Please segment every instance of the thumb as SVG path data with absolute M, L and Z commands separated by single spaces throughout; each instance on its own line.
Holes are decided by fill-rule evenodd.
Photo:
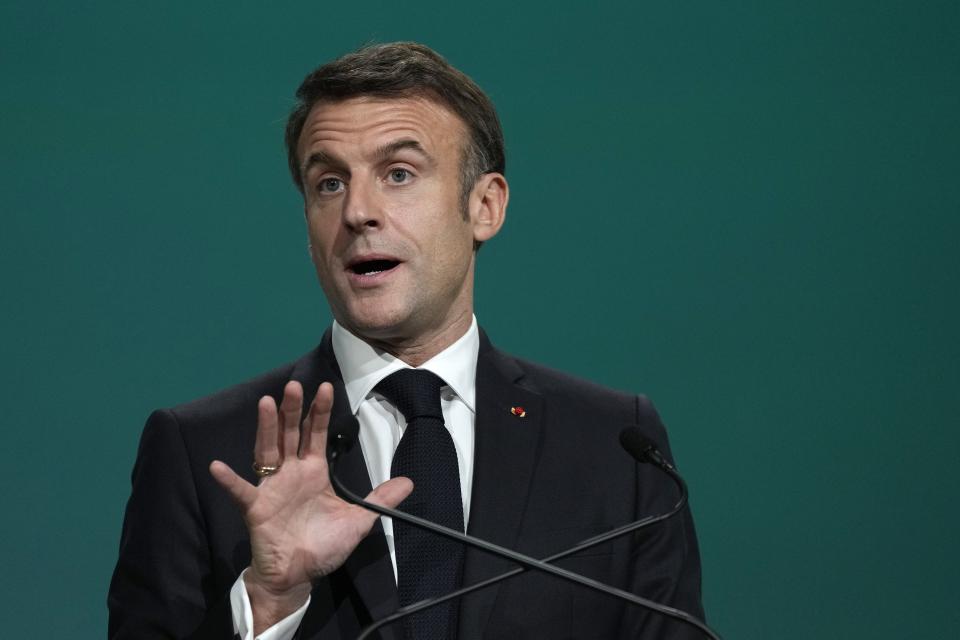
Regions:
M 256 497 L 256 489 L 248 482 L 235 473 L 228 465 L 218 460 L 214 460 L 209 467 L 209 471 L 214 478 L 245 511 L 251 505 Z

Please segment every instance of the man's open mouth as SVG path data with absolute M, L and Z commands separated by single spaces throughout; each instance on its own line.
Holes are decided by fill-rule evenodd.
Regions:
M 375 259 L 373 260 L 366 260 L 351 264 L 348 268 L 350 272 L 360 275 L 375 275 L 395 268 L 399 263 L 399 261 L 386 259 Z

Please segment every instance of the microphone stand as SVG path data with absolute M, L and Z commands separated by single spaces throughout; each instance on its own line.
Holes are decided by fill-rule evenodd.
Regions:
M 683 507 L 687 499 L 685 481 L 671 468 L 663 467 L 681 488 L 681 497 L 674 509 L 664 514 L 649 517 L 583 541 L 574 547 L 543 560 L 538 560 L 492 543 L 465 534 L 398 510 L 386 508 L 368 502 L 343 485 L 335 473 L 341 452 L 352 446 L 351 440 L 338 433 L 330 450 L 330 479 L 337 492 L 353 503 L 384 516 L 398 519 L 468 545 L 514 561 L 522 566 L 498 576 L 493 577 L 438 598 L 425 600 L 404 607 L 375 623 L 363 631 L 357 640 L 364 640 L 375 630 L 402 617 L 519 574 L 528 569 L 536 569 L 657 612 L 693 626 L 700 630 L 713 640 L 722 640 L 712 630 L 694 616 L 675 608 L 660 604 L 548 563 L 665 519 L 673 515 Z

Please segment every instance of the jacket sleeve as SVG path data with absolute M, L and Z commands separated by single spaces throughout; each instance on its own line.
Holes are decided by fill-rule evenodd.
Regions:
M 144 429 L 132 475 L 132 491 L 127 505 L 121 537 L 119 557 L 108 593 L 109 623 L 109 638 L 116 640 L 187 639 L 228 639 L 234 637 L 228 587 L 223 593 L 211 593 L 208 586 L 213 582 L 210 553 L 205 522 L 199 504 L 192 468 L 176 416 L 171 411 L 157 411 L 150 416 Z

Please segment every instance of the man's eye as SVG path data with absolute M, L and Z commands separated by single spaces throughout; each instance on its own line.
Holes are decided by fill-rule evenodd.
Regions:
M 410 177 L 410 173 L 407 169 L 398 168 L 392 169 L 389 173 L 389 178 L 391 182 L 396 183 L 403 183 L 408 181 Z
M 342 181 L 337 178 L 326 178 L 321 180 L 318 186 L 318 190 L 322 193 L 334 193 L 340 191 L 343 185 Z

